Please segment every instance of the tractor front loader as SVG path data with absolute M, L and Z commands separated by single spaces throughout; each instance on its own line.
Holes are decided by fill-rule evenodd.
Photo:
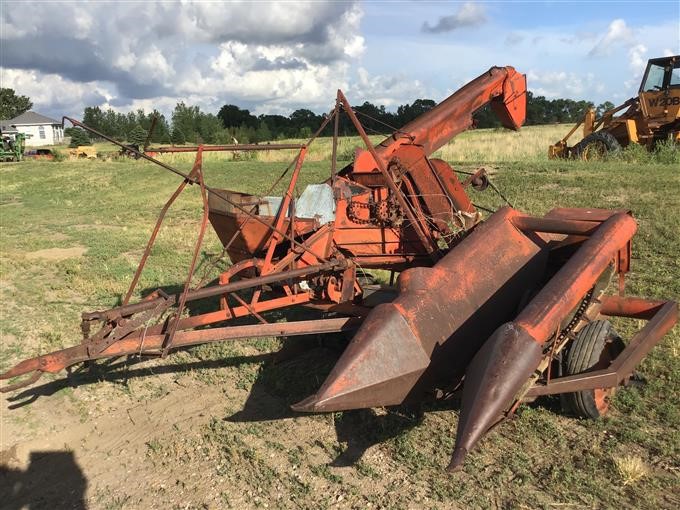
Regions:
M 23 361 L 0 376 L 1 380 L 26 376 L 1 389 L 8 392 L 36 382 L 45 373 L 55 373 L 80 363 L 119 356 L 165 355 L 174 350 L 202 343 L 252 338 L 357 331 L 319 391 L 292 407 L 299 412 L 323 412 L 396 405 L 463 394 L 452 469 L 457 468 L 485 433 L 524 402 L 549 394 L 567 393 L 571 411 L 594 418 L 606 413 L 610 393 L 627 381 L 637 364 L 677 321 L 677 303 L 624 297 L 624 276 L 629 270 L 636 223 L 628 210 L 572 209 L 556 208 L 543 217 L 533 217 L 506 205 L 484 219 L 466 192 L 472 187 L 483 189 L 490 183 L 481 169 L 462 181 L 447 162 L 429 156 L 472 124 L 472 113 L 489 103 L 506 128 L 518 130 L 525 120 L 526 78 L 511 67 L 493 67 L 418 118 L 374 146 L 343 92 L 338 91 L 335 105 L 309 143 L 297 147 L 298 155 L 281 177 L 291 175 L 284 196 L 259 196 L 211 187 L 204 179 L 201 161 L 206 150 L 270 150 L 292 147 L 271 145 L 197 147 L 194 165 L 188 174 L 133 148 L 125 149 L 179 176 L 181 182 L 162 210 L 121 306 L 82 314 L 82 344 Z M 182 292 L 170 296 L 159 290 L 139 301 L 131 300 L 167 211 L 188 185 L 200 188 L 204 210 Z M 294 194 L 309 146 L 327 125 L 334 131 L 329 179 Z M 232 265 L 213 283 L 196 282 L 195 268 L 208 221 L 212 224 Z M 364 143 L 348 166 L 337 168 L 339 115 L 346 114 Z M 374 268 L 399 273 L 396 298 L 375 300 L 361 273 Z M 330 319 L 269 322 L 267 312 L 301 306 L 329 312 Z M 614 315 L 649 321 L 625 346 L 606 318 Z M 186 314 L 188 302 L 207 300 L 199 315 Z M 107 139 L 75 119 L 68 121 Z M 618 292 L 609 291 L 610 279 L 618 284 Z
M 591 108 L 587 111 L 582 120 L 570 130 L 564 138 L 549 147 L 549 158 L 574 158 L 586 160 L 597 159 L 616 152 L 632 143 L 637 143 L 651 150 L 657 141 L 671 139 L 680 144 L 680 55 L 649 59 L 637 96 L 628 100 L 621 105 L 603 113 L 600 118 L 596 119 L 595 110 Z M 583 125 L 583 139 L 572 147 L 566 142 L 577 130 Z
M 13 161 L 17 162 L 22 161 L 24 156 L 26 135 L 22 133 L 14 132 L 9 134 L 0 133 L 0 161 Z

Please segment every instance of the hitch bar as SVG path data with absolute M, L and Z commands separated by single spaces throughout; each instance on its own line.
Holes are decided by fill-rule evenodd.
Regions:
M 0 380 L 7 379 L 31 373 L 31 377 L 0 389 L 1 393 L 9 392 L 33 384 L 46 372 L 54 373 L 80 362 L 126 355 L 156 355 L 161 353 L 165 334 L 128 337 L 117 341 L 100 353 L 88 354 L 86 343 L 23 361 L 0 376 Z M 352 317 L 264 324 L 224 327 L 190 331 L 177 331 L 171 350 L 195 345 L 222 341 L 263 337 L 298 336 L 304 335 L 334 333 L 354 330 L 359 327 L 364 318 Z

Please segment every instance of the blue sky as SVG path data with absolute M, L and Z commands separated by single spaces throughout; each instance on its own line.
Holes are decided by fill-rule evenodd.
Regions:
M 331 108 L 336 88 L 342 88 L 355 104 L 366 100 L 392 107 L 424 97 L 440 100 L 493 65 L 512 65 L 528 76 L 529 89 L 540 96 L 621 102 L 635 93 L 647 58 L 680 53 L 680 0 L 660 2 L 478 2 L 472 1 L 338 2 L 21 2 L 21 8 L 6 0 L 0 3 L 0 82 L 32 98 L 36 111 L 57 117 L 65 114 L 80 116 L 85 105 L 98 105 L 123 111 L 154 107 L 168 113 L 179 99 L 215 113 L 223 103 L 234 103 L 258 113 L 288 113 L 303 106 L 320 112 Z

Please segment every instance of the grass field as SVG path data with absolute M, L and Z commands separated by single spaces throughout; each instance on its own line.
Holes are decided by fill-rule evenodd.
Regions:
M 678 508 L 680 501 L 680 330 L 676 327 L 639 367 L 647 383 L 618 392 L 609 416 L 599 421 L 580 420 L 561 414 L 556 398 L 521 407 L 516 418 L 495 429 L 469 458 L 463 471 L 452 476 L 444 472 L 453 445 L 458 413 L 455 407 L 430 404 L 421 420 L 402 410 L 371 410 L 310 416 L 291 415 L 287 405 L 315 391 L 339 353 L 332 345 L 314 341 L 302 356 L 276 365 L 270 355 L 282 345 L 277 339 L 197 347 L 161 360 L 129 365 L 123 360 L 94 376 L 82 374 L 71 387 L 62 376 L 43 379 L 38 391 L 2 404 L 0 420 L 0 492 L 18 501 L 75 507 L 81 502 L 94 509 L 179 508 Z M 126 290 L 158 210 L 179 182 L 175 177 L 144 161 L 23 162 L 0 165 L 0 299 L 1 371 L 25 357 L 79 343 L 80 312 L 114 306 Z M 558 205 L 632 209 L 639 223 L 628 293 L 653 298 L 680 298 L 680 174 L 674 165 L 603 162 L 546 161 L 545 148 L 564 132 L 535 129 L 509 134 L 482 130 L 464 134 L 441 152 L 458 169 L 469 170 L 482 163 L 493 169 L 494 181 L 516 208 L 539 215 Z M 200 216 L 199 192 L 192 188 L 172 209 L 139 287 L 146 290 L 182 284 Z M 218 154 L 205 155 L 206 178 L 213 186 L 262 193 L 286 165 L 270 161 L 231 161 Z M 327 152 L 320 151 L 304 169 L 303 182 L 317 182 L 328 176 Z M 473 197 L 476 202 L 492 209 L 503 202 L 489 189 Z M 221 250 L 216 236 L 209 231 L 203 255 L 204 260 Z M 192 162 L 185 156 L 172 156 L 173 162 L 186 171 Z M 616 324 L 628 338 L 637 324 Z
M 504 129 L 483 129 L 464 132 L 434 154 L 434 157 L 442 158 L 446 160 L 472 163 L 522 161 L 526 160 L 537 161 L 548 159 L 548 145 L 558 142 L 573 126 L 556 124 L 540 126 L 528 126 L 515 133 Z M 287 162 L 295 155 L 294 150 L 256 152 L 237 156 L 263 162 Z M 332 138 L 319 138 L 309 148 L 307 161 L 326 161 L 330 159 Z M 351 159 L 355 147 L 361 145 L 361 139 L 357 136 L 339 138 L 338 152 L 339 158 Z M 158 159 L 171 164 L 179 164 L 192 161 L 193 155 L 189 153 L 159 154 Z M 94 144 L 98 152 L 105 154 L 118 152 L 118 147 L 108 142 Z M 211 153 L 211 160 L 233 161 L 234 157 L 232 153 Z M 284 139 L 272 143 L 292 143 L 301 144 L 306 143 L 307 139 Z M 385 137 L 381 135 L 370 135 L 371 142 L 378 143 Z M 570 142 L 572 144 L 578 141 L 578 135 L 574 135 Z M 66 153 L 65 148 L 55 147 L 59 151 Z

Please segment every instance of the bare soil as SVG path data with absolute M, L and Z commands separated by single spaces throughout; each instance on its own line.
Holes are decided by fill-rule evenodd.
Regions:
M 77 246 L 66 248 L 52 248 L 39 250 L 27 253 L 26 258 L 30 260 L 33 259 L 44 259 L 50 261 L 59 261 L 71 258 L 78 258 L 83 256 L 87 251 L 87 247 Z

